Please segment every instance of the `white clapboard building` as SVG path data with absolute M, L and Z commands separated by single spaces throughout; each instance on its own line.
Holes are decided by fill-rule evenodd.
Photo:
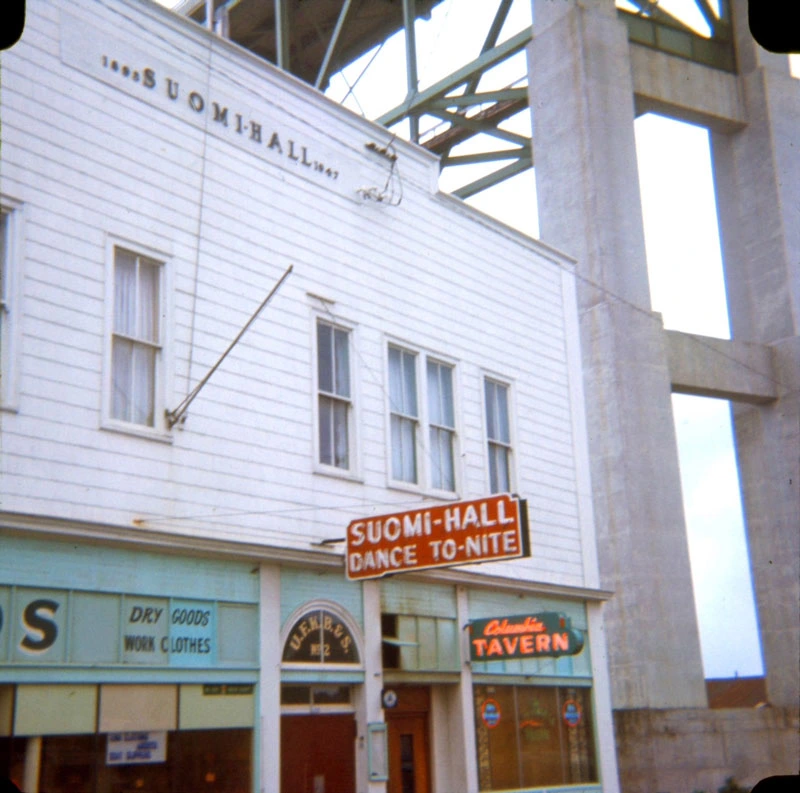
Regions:
M 590 498 L 573 263 L 564 256 L 437 191 L 438 161 L 237 46 L 147 0 L 33 0 L 22 40 L 2 56 L 2 362 L 0 432 L 0 771 L 27 793 L 130 790 L 298 793 L 450 793 L 566 787 L 582 793 L 617 790 L 602 616 Z

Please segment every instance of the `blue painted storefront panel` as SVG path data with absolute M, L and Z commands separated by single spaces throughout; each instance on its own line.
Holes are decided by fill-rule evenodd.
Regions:
M 148 668 L 258 668 L 258 607 L 254 604 L 227 604 L 214 601 L 147 597 L 133 594 L 116 594 L 0 585 L 0 666 L 21 667 L 121 667 L 140 670 Z
M 259 576 L 254 572 L 252 563 L 204 558 L 190 558 L 144 551 L 133 551 L 72 542 L 61 542 L 22 538 L 0 534 L 0 584 L 27 585 L 109 592 L 140 592 L 159 597 L 175 597 L 257 603 L 260 591 Z
M 300 607 L 313 601 L 324 600 L 335 603 L 348 612 L 363 631 L 363 609 L 362 588 L 360 583 L 347 581 L 342 573 L 319 572 L 289 568 L 281 568 L 281 625 L 285 626 L 287 620 Z
M 117 550 L 76 543 L 49 542 L 0 536 L 0 678 L 11 681 L 53 680 L 57 669 L 58 680 L 98 680 L 105 675 L 110 680 L 144 681 L 169 677 L 169 670 L 201 670 L 207 681 L 209 673 L 254 670 L 246 676 L 251 680 L 259 664 L 258 620 L 259 576 L 252 574 L 252 565 Z

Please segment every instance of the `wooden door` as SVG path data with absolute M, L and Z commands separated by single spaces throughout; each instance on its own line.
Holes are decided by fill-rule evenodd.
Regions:
M 355 717 L 351 714 L 325 714 L 281 716 L 281 793 L 355 793 Z
M 429 793 L 427 713 L 392 713 L 387 715 L 389 755 L 389 772 L 388 793 Z

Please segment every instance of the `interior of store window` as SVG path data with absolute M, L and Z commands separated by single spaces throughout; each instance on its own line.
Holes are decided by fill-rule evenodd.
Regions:
M 591 707 L 591 689 L 578 687 L 510 686 L 476 685 L 474 690 L 476 714 L 476 739 L 480 790 L 485 791 L 598 782 L 595 754 Z
M 241 793 L 252 789 L 254 685 L 214 685 L 77 685 L 0 685 L 0 783 L 10 779 L 23 793 L 182 793 L 188 790 L 207 790 L 216 793 Z M 158 713 L 158 703 L 166 703 L 162 713 Z
M 238 793 L 251 790 L 251 760 L 252 730 L 247 729 L 173 731 L 167 733 L 166 759 L 162 762 L 109 765 L 107 758 L 108 735 L 100 733 L 85 735 L 49 736 L 29 738 L 0 738 L 0 779 L 7 775 L 22 791 L 26 772 L 26 758 L 31 742 L 41 741 L 39 780 L 39 793 L 178 793 L 189 790 L 212 790 L 216 793 Z

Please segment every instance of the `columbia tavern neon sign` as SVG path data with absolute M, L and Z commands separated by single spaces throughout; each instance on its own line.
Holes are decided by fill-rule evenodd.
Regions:
M 572 629 L 569 618 L 555 611 L 542 613 L 510 616 L 470 621 L 469 625 L 470 639 L 470 653 L 472 661 L 486 661 L 548 656 L 577 655 L 584 647 L 583 631 Z

